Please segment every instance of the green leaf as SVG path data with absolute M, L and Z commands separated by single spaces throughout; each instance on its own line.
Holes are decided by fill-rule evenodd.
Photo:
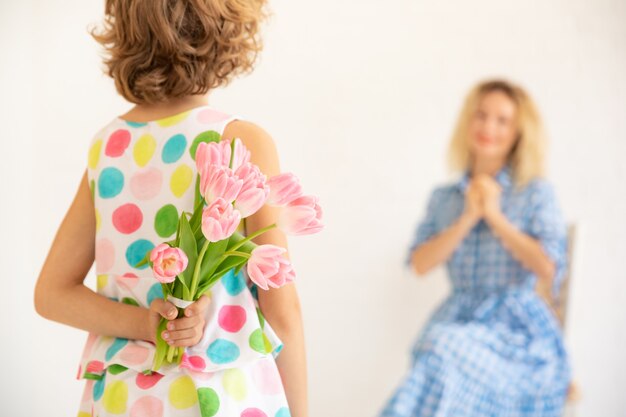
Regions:
M 112 374 L 115 375 L 119 374 L 127 370 L 128 368 L 122 365 L 118 364 L 113 364 L 109 366 L 108 366 L 107 370 Z
M 83 376 L 84 379 L 95 380 L 100 380 L 104 377 L 103 376 L 102 374 L 97 374 L 85 372 Z
M 191 285 L 193 273 L 198 257 L 198 253 L 196 244 L 196 240 L 192 232 L 187 218 L 184 211 L 180 219 L 180 244 L 179 248 L 184 251 L 188 259 L 188 264 L 185 270 L 179 274 L 188 290 Z
M 198 280 L 198 289 L 201 285 L 201 284 L 211 277 L 211 276 L 218 267 L 218 263 L 221 257 L 226 250 L 228 243 L 228 239 L 226 239 L 216 242 L 211 242 L 204 255 L 200 269 Z
M 143 258 L 136 264 L 135 265 L 136 268 L 138 268 L 149 262 L 151 250 L 148 250 Z M 152 266 L 151 264 L 150 266 Z
M 139 303 L 134 299 L 129 297 L 125 297 L 122 299 L 122 303 L 139 307 Z

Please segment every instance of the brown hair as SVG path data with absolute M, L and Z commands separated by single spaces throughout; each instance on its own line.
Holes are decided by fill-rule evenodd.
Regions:
M 105 48 L 108 57 L 105 57 L 106 73 L 114 79 L 117 91 L 127 100 L 137 104 L 162 102 L 172 98 L 205 93 L 210 89 L 228 84 L 233 76 L 250 71 L 262 46 L 258 33 L 260 24 L 266 16 L 264 9 L 265 0 L 106 0 L 103 33 L 96 33 L 95 29 L 88 30 L 92 37 Z
M 483 97 L 489 93 L 496 91 L 504 93 L 516 104 L 516 122 L 518 133 L 517 138 L 509 156 L 509 162 L 512 167 L 514 178 L 517 185 L 522 186 L 532 179 L 543 176 L 544 170 L 545 151 L 547 140 L 543 124 L 536 106 L 533 101 L 523 88 L 508 81 L 499 79 L 485 80 L 473 87 L 467 96 L 450 143 L 449 154 L 450 165 L 454 169 L 465 170 L 470 168 L 471 160 L 468 132 L 470 123 L 476 112 Z

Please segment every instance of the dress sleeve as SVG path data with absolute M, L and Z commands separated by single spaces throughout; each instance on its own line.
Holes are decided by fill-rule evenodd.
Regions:
M 531 203 L 532 211 L 529 230 L 530 235 L 538 240 L 545 253 L 550 257 L 555 264 L 555 273 L 552 284 L 552 292 L 554 297 L 558 298 L 560 287 L 562 283 L 567 265 L 567 229 L 554 189 L 551 184 L 542 181 L 531 196 Z
M 414 250 L 419 246 L 428 240 L 438 232 L 436 220 L 436 214 L 440 206 L 442 198 L 442 190 L 439 188 L 435 188 L 431 193 L 427 206 L 426 213 L 418 224 L 414 233 L 413 240 L 409 247 L 405 260 L 405 266 L 410 267 L 411 256 Z

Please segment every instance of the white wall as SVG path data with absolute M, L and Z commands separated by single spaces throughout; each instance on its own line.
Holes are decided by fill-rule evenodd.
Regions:
M 443 270 L 420 282 L 401 268 L 405 251 L 432 186 L 447 179 L 443 154 L 464 93 L 478 79 L 492 75 L 505 75 L 526 85 L 542 110 L 551 136 L 550 171 L 567 218 L 581 226 L 576 254 L 568 344 L 583 397 L 576 410 L 579 416 L 623 417 L 626 403 L 618 388 L 626 386 L 626 279 L 621 258 L 626 251 L 626 163 L 626 2 L 615 0 L 494 1 L 322 0 L 314 2 L 272 1 L 273 16 L 266 32 L 266 49 L 255 73 L 214 94 L 212 104 L 261 124 L 276 138 L 284 170 L 296 171 L 308 191 L 319 194 L 325 210 L 327 229 L 320 235 L 290 240 L 291 255 L 299 273 L 298 285 L 304 307 L 308 348 L 312 416 L 374 416 L 407 367 L 409 344 L 447 289 Z M 87 142 L 101 125 L 130 108 L 115 92 L 111 81 L 99 72 L 98 46 L 86 33 L 87 24 L 99 20 L 103 2 L 30 0 L 0 4 L 2 195 L 0 223 L 3 272 L 0 357 L 0 407 L 2 416 L 74 415 L 83 385 L 74 378 L 85 333 L 41 319 L 32 311 L 32 292 L 36 278 L 56 230 L 74 195 L 86 163 Z

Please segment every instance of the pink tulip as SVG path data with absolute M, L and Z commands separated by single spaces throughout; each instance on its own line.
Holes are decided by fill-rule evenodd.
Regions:
M 231 154 L 230 143 L 227 141 L 222 141 L 220 142 L 202 142 L 197 146 L 195 158 L 197 169 L 201 176 L 207 174 L 211 165 L 223 166 L 228 168 Z
M 243 185 L 239 194 L 235 200 L 234 206 L 241 214 L 243 218 L 247 217 L 255 213 L 262 207 L 266 200 L 270 190 L 266 183 L 266 176 L 262 174 L 258 167 L 251 163 L 247 162 L 239 167 L 235 174 L 243 181 Z
M 209 242 L 216 242 L 228 238 L 236 231 L 241 219 L 241 215 L 238 211 L 234 209 L 232 205 L 222 198 L 218 198 L 203 210 L 201 227 L 204 235 Z
M 211 165 L 208 170 L 201 175 L 200 191 L 209 205 L 219 198 L 224 199 L 227 203 L 232 203 L 240 192 L 243 184 L 243 180 L 239 179 L 230 168 L 216 165 Z
M 267 183 L 270 188 L 270 191 L 268 200 L 268 204 L 274 206 L 284 206 L 296 198 L 302 196 L 302 189 L 296 176 L 291 173 L 281 173 L 281 174 L 271 177 Z
M 321 222 L 322 214 L 322 210 L 318 203 L 318 198 L 314 196 L 301 196 L 292 201 L 282 208 L 277 222 L 277 226 L 286 233 L 292 235 L 304 235 L 316 233 L 323 229 L 323 225 Z
M 239 138 L 234 139 L 234 149 L 232 166 L 231 168 L 236 171 L 239 167 L 246 164 L 250 162 L 250 152 L 243 144 Z
M 184 271 L 186 268 L 188 263 L 188 259 L 184 251 L 176 247 L 170 247 L 167 243 L 162 243 L 155 247 L 150 254 L 150 260 L 152 263 L 153 274 L 158 281 L 162 283 L 170 283 L 174 281 L 177 275 Z
M 265 244 L 257 247 L 253 250 L 247 264 L 247 271 L 251 281 L 264 290 L 268 290 L 269 287 L 278 288 L 295 279 L 295 273 L 289 260 L 282 256 L 287 250 L 281 247 L 269 244 Z

